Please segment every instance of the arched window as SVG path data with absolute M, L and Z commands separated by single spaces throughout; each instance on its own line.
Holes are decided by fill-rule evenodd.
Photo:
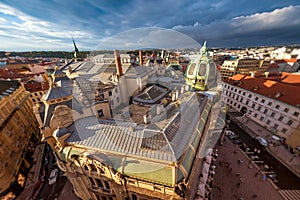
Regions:
M 193 62 L 190 66 L 188 73 L 188 75 L 193 75 L 196 67 L 196 64 L 194 63 Z
M 84 167 L 84 170 L 89 171 L 89 167 L 86 165 L 82 166 Z
M 210 75 L 211 77 L 215 76 L 216 72 L 216 68 L 215 64 L 211 62 L 209 65 L 209 69 Z
M 199 68 L 198 75 L 201 76 L 205 76 L 206 74 L 206 63 L 201 63 Z

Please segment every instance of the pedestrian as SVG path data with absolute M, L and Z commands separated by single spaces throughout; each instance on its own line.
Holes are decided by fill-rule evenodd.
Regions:
M 256 198 L 258 196 L 255 194 L 254 193 L 253 198 Z
M 243 177 L 239 177 L 241 178 L 239 179 L 242 184 L 244 182 L 244 178 Z

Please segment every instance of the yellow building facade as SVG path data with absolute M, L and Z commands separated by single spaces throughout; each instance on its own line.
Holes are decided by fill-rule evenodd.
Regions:
M 24 182 L 17 181 L 21 176 L 26 178 L 29 169 L 33 161 L 32 157 L 36 143 L 38 142 L 39 132 L 38 124 L 32 109 L 33 103 L 27 91 L 25 89 L 18 81 L 5 81 L 1 80 L 0 83 L 0 153 L 0 197 L 11 191 L 16 194 L 21 192 Z

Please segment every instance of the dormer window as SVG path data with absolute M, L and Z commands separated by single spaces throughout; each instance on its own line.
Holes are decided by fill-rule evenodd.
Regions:
M 282 96 L 283 94 L 284 96 L 284 92 L 278 92 L 273 96 L 276 98 L 278 98 Z
M 252 89 L 255 91 L 259 90 L 261 88 L 258 86 L 256 86 Z
M 193 75 L 195 70 L 196 64 L 194 63 L 193 62 L 190 66 L 188 73 L 188 75 Z

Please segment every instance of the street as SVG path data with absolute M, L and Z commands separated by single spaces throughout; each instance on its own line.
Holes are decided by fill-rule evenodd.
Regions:
M 67 180 L 68 179 L 64 176 L 62 176 L 62 174 L 55 163 L 56 163 L 55 157 L 52 152 L 50 146 L 47 152 L 45 152 L 46 162 L 47 162 L 45 166 L 46 166 L 46 173 L 43 186 L 40 191 L 36 198 L 36 199 L 51 200 L 52 200 L 58 197 L 65 184 Z M 49 185 L 49 181 L 48 181 L 51 170 L 53 170 L 54 169 L 58 169 L 58 173 L 56 182 L 52 185 Z
M 259 144 L 257 140 L 253 138 L 240 126 L 236 124 L 231 120 L 229 124 L 229 128 L 233 131 L 240 137 L 242 141 L 246 143 L 249 148 L 253 151 L 253 149 L 261 150 L 260 151 L 260 153 L 256 153 L 256 155 L 260 158 L 257 160 L 263 161 L 263 163 L 269 166 L 270 170 L 275 172 L 276 176 L 276 180 L 275 183 L 279 188 L 284 189 L 300 189 L 300 178 L 293 173 L 288 168 L 275 158 L 268 152 L 266 148 Z

